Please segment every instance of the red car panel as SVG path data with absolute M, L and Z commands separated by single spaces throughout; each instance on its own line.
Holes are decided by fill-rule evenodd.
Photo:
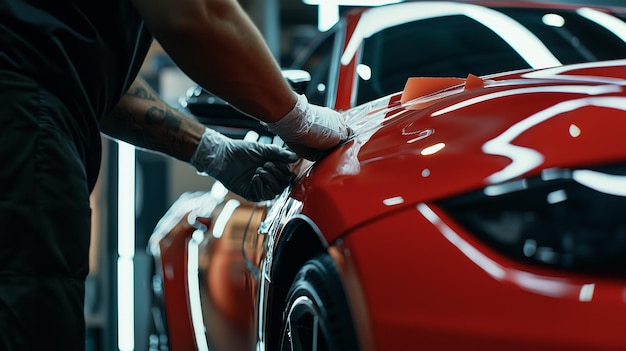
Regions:
M 215 195 L 207 204 L 192 204 L 207 220 L 201 244 L 177 248 L 186 252 L 159 257 L 178 267 L 197 254 L 198 267 L 186 264 L 188 277 L 199 276 L 196 297 L 193 282 L 186 281 L 190 297 L 186 306 L 194 313 L 181 313 L 175 320 L 191 319 L 168 332 L 187 339 L 191 333 L 198 350 L 375 350 L 438 349 L 527 350 L 621 350 L 626 348 L 626 283 L 624 281 L 626 226 L 619 210 L 626 204 L 626 148 L 620 147 L 626 126 L 626 10 L 531 2 L 411 2 L 390 7 L 397 16 L 382 16 L 377 10 L 357 9 L 348 13 L 326 39 L 333 39 L 329 56 L 309 56 L 328 61 L 327 79 L 311 82 L 310 101 L 319 93 L 325 104 L 341 111 L 355 134 L 319 162 L 300 161 L 293 170 L 299 175 L 293 186 L 272 202 L 254 204 Z M 499 52 L 483 54 L 488 46 L 470 52 L 477 53 L 474 69 L 461 75 L 406 75 L 409 72 L 434 72 L 440 62 L 416 63 L 430 52 L 410 51 L 414 46 L 402 39 L 400 44 L 371 49 L 394 40 L 394 36 L 384 31 L 433 19 L 437 29 L 480 46 L 481 39 L 459 32 L 439 20 L 465 16 L 496 34 L 501 46 L 524 59 L 500 59 Z M 408 80 L 405 88 L 391 84 L 376 91 L 374 99 L 363 97 L 370 85 L 383 84 L 372 77 L 387 66 L 376 67 L 377 56 L 398 49 L 396 56 L 416 61 L 408 72 L 399 63 L 387 72 L 397 71 Z M 466 66 L 471 57 L 433 57 L 443 63 L 445 73 Z M 523 22 L 541 35 L 566 47 L 546 48 L 518 25 Z M 178 232 L 182 228 L 170 228 L 170 235 L 153 237 L 155 242 L 186 237 Z M 531 41 L 531 51 L 495 22 Z M 594 46 L 601 30 L 603 40 L 617 44 L 609 50 Z M 181 211 L 164 216 L 175 222 L 181 220 Z M 573 33 L 583 17 L 586 31 Z M 499 13 L 474 5 L 497 6 Z M 173 351 L 189 348 L 170 343 Z M 517 20 L 501 22 L 503 14 Z M 183 291 L 169 284 L 166 290 Z M 202 315 L 200 326 L 197 322 L 198 309 Z
M 553 350 L 620 350 L 626 345 L 626 336 L 622 332 L 626 326 L 624 297 L 626 285 L 621 281 L 566 274 L 548 270 L 533 269 L 510 260 L 495 252 L 457 226 L 447 226 L 453 222 L 439 209 L 431 205 L 421 204 L 391 215 L 349 235 L 343 241 L 340 251 L 352 253 L 347 257 L 359 268 L 362 289 L 368 310 L 374 350 L 412 349 L 417 345 L 424 349 L 439 349 L 526 350 L 530 349 Z M 593 290 L 593 301 L 586 301 L 585 291 Z
M 626 127 L 626 60 L 486 77 L 485 88 L 466 92 L 461 85 L 431 97 L 438 101 L 423 109 L 410 109 L 420 98 L 400 106 L 398 95 L 382 99 L 351 117 L 356 134 L 352 140 L 310 169 L 305 170 L 290 195 L 296 202 L 290 203 L 297 215 L 283 215 L 282 220 L 303 216 L 315 224 L 340 268 L 353 313 L 365 315 L 370 324 L 356 323 L 363 349 L 410 349 L 416 346 L 427 349 L 460 349 L 466 347 L 485 349 L 616 350 L 626 348 L 626 335 L 621 332 L 626 326 L 626 285 L 622 279 L 530 266 L 511 259 L 494 250 L 460 226 L 437 205 L 437 200 L 456 194 L 537 175 L 547 169 L 574 168 L 626 160 L 626 149 L 621 147 L 621 130 Z M 360 130 L 359 125 L 365 119 L 375 122 L 376 128 Z M 422 151 L 437 144 L 446 144 L 437 152 L 427 155 Z M 495 141 L 507 152 L 493 153 L 488 146 Z M 276 226 L 274 233 L 279 241 L 282 226 Z M 289 201 L 275 206 L 289 207 Z
M 365 125 L 363 133 L 355 126 L 356 135 L 336 152 L 318 163 L 293 190 L 293 196 L 304 203 L 302 213 L 315 221 L 328 242 L 332 242 L 349 229 L 370 218 L 394 211 L 394 206 L 385 205 L 385 201 L 401 196 L 405 205 L 435 199 L 523 176 L 535 174 L 543 169 L 554 167 L 572 167 L 621 160 L 626 157 L 626 148 L 622 148 L 622 129 L 626 127 L 626 121 L 623 117 L 626 99 L 622 87 L 626 82 L 625 60 L 600 65 L 582 64 L 568 68 L 548 69 L 531 73 L 488 77 L 484 89 L 464 90 L 462 85 L 440 93 L 444 98 L 423 109 L 411 110 L 411 102 L 402 107 L 397 97 L 392 97 L 387 108 L 351 117 L 351 123 Z M 428 149 L 438 145 L 446 147 L 433 154 L 428 153 Z M 508 146 L 512 149 L 502 154 L 489 150 L 496 148 L 503 149 Z M 570 129 L 575 127 L 581 134 L 573 135 Z M 606 124 L 616 127 L 606 131 Z M 451 166 L 460 172 L 450 172 Z M 361 189 L 369 189 L 366 195 Z

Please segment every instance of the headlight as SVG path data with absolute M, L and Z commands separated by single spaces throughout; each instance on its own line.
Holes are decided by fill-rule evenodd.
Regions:
M 547 169 L 538 177 L 523 179 L 487 187 L 479 191 L 444 200 L 439 203 L 454 219 L 471 233 L 505 255 L 520 261 L 583 273 L 596 273 L 616 275 L 626 273 L 626 163 L 585 169 Z

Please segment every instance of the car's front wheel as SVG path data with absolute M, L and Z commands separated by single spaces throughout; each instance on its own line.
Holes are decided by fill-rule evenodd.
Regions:
M 359 350 L 352 320 L 339 274 L 331 257 L 326 254 L 322 254 L 306 262 L 296 276 L 288 293 L 283 313 L 281 344 L 281 350 L 309 351 Z

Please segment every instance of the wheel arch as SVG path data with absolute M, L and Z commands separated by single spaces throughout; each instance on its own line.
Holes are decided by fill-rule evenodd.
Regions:
M 267 315 L 266 332 L 269 350 L 277 350 L 279 344 L 282 315 L 282 305 L 286 298 L 292 282 L 297 273 L 304 263 L 318 254 L 327 251 L 328 245 L 320 230 L 310 218 L 298 214 L 286 224 L 274 247 L 271 270 L 272 282 L 267 298 Z M 290 264 L 281 264 L 288 261 Z

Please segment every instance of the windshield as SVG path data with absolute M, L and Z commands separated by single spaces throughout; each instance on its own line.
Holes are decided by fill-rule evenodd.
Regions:
M 626 18 L 587 8 L 564 10 L 510 7 L 498 9 L 481 17 L 470 13 L 423 19 L 387 28 L 363 39 L 363 49 L 358 74 L 357 105 L 403 89 L 407 78 L 419 76 L 465 77 L 469 74 L 484 75 L 505 71 L 529 68 L 541 68 L 563 64 L 626 58 Z

